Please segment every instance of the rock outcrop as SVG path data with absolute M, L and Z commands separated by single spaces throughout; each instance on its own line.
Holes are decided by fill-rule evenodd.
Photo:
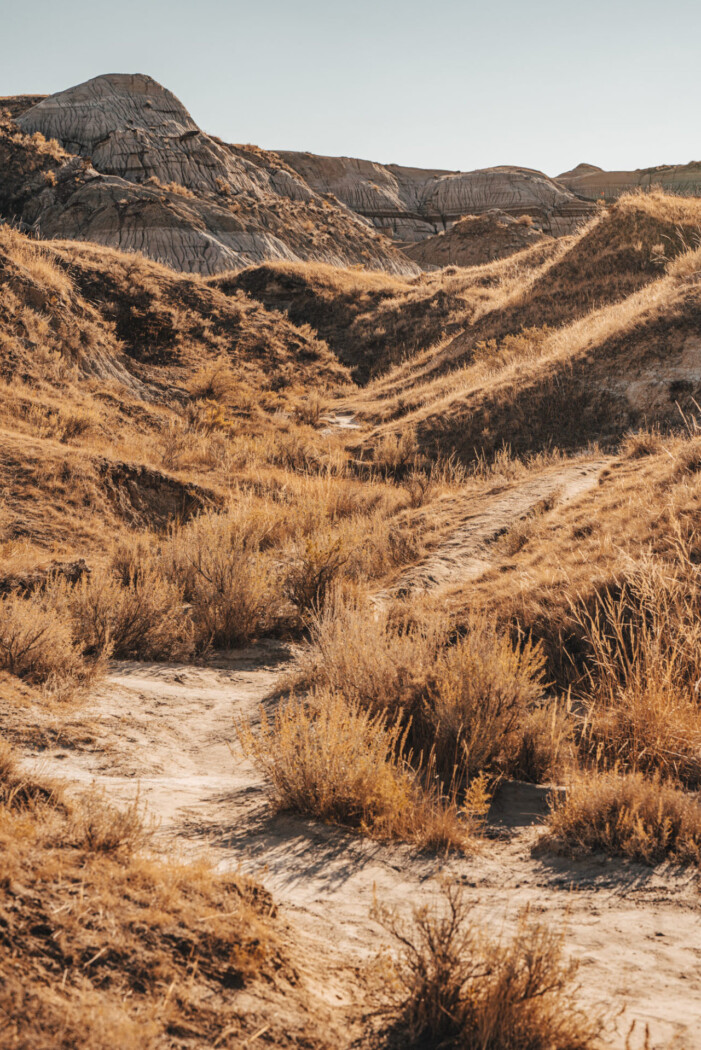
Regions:
M 663 165 L 631 171 L 607 171 L 593 165 L 584 163 L 567 172 L 558 175 L 556 181 L 583 199 L 592 200 L 614 200 L 624 193 L 639 189 L 648 190 L 659 187 L 670 193 L 693 197 L 701 196 L 701 162 L 693 162 L 683 165 Z
M 211 274 L 273 259 L 318 261 L 340 266 L 361 265 L 400 274 L 416 273 L 419 269 L 373 227 L 339 202 L 323 199 L 275 154 L 230 146 L 203 133 L 174 95 L 144 75 L 107 75 L 43 99 L 20 112 L 14 122 L 7 114 L 0 130 L 0 162 L 4 180 L 0 188 L 0 213 L 44 237 L 88 240 L 126 250 L 135 250 L 183 271 Z
M 537 220 L 545 232 L 557 235 L 570 233 L 591 214 L 591 205 L 578 200 L 570 190 L 536 170 L 505 166 L 466 172 L 454 172 L 387 165 L 349 158 L 322 157 L 306 153 L 280 152 L 280 157 L 304 178 L 305 182 L 319 193 L 331 193 L 359 214 L 372 221 L 376 227 L 404 242 L 415 242 L 444 231 L 463 216 L 479 214 L 497 208 L 513 216 L 529 214 Z
M 516 218 L 496 208 L 477 216 L 467 216 L 454 224 L 447 232 L 436 235 L 405 247 L 405 253 L 424 269 L 438 268 L 450 265 L 465 267 L 480 265 L 508 256 L 546 240 L 552 240 L 526 215 Z

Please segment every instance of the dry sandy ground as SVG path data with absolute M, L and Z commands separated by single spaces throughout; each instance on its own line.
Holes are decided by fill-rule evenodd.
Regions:
M 580 978 L 584 1000 L 624 1013 L 612 1021 L 611 1047 L 623 1047 L 632 1022 L 636 1022 L 630 1050 L 643 1046 L 645 1025 L 650 1027 L 650 1047 L 701 1048 L 701 898 L 694 875 L 664 868 L 652 869 L 599 857 L 575 862 L 531 850 L 539 835 L 537 815 L 525 811 L 542 804 L 542 794 L 507 793 L 479 853 L 471 857 L 444 859 L 419 855 L 407 847 L 381 845 L 309 820 L 271 814 L 260 775 L 238 749 L 233 721 L 247 717 L 255 720 L 281 682 L 291 656 L 284 648 L 271 641 L 203 667 L 122 662 L 113 664 L 109 677 L 76 715 L 94 738 L 91 746 L 70 744 L 81 736 L 70 727 L 48 749 L 26 748 L 26 764 L 80 785 L 94 782 L 115 800 L 132 799 L 137 791 L 159 821 L 158 837 L 170 850 L 211 850 L 218 864 L 254 873 L 269 888 L 308 949 L 311 981 L 324 968 L 324 1000 L 337 1001 L 340 1012 L 359 1005 L 357 975 L 385 944 L 385 934 L 369 915 L 374 898 L 403 909 L 439 894 L 441 873 L 460 880 L 478 916 L 496 931 L 512 929 L 523 906 L 555 928 L 565 925 L 567 950 L 581 961 Z

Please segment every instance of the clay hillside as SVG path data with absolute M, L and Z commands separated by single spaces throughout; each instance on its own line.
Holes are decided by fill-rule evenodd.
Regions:
M 651 189 L 660 188 L 672 194 L 694 197 L 701 193 L 701 162 L 691 162 L 683 165 L 661 165 L 629 171 L 606 171 L 594 165 L 583 163 L 571 170 L 557 176 L 556 181 L 577 195 L 583 201 L 590 201 L 599 199 L 612 200 L 625 193 L 641 189 L 647 191 Z
M 399 274 L 416 273 L 419 266 L 445 265 L 451 252 L 430 240 L 463 217 L 499 208 L 510 217 L 529 216 L 549 235 L 570 233 L 590 215 L 592 206 L 541 173 L 521 168 L 498 168 L 469 173 L 426 171 L 356 160 L 262 150 L 254 146 L 231 146 L 199 129 L 181 102 L 147 75 L 105 75 L 50 97 L 22 96 L 0 98 L 0 149 L 6 174 L 0 193 L 0 215 L 44 236 L 80 238 L 129 251 L 137 250 L 156 260 L 187 272 L 214 273 L 272 259 L 317 261 L 337 266 L 357 265 Z M 485 261 L 521 247 L 523 240 L 486 227 L 481 230 L 481 250 L 472 234 L 472 250 L 451 260 L 463 264 Z M 427 239 L 420 253 L 402 253 L 401 245 Z
M 651 190 L 593 204 L 537 172 L 516 168 L 449 174 L 227 145 L 199 130 L 174 97 L 146 76 L 106 76 L 53 96 L 3 99 L 0 150 L 0 1050 L 293 1050 L 701 1050 L 698 928 L 701 885 L 701 199 Z
M 186 272 L 210 273 L 272 258 L 317 260 L 338 265 L 364 264 L 400 273 L 412 273 L 416 269 L 393 246 L 347 209 L 318 195 L 276 155 L 254 148 L 229 146 L 201 132 L 181 102 L 148 76 L 109 74 L 44 99 L 5 100 L 6 117 L 0 128 L 0 148 L 5 175 L 1 189 L 0 210 L 4 216 L 47 237 L 83 239 L 144 254 Z

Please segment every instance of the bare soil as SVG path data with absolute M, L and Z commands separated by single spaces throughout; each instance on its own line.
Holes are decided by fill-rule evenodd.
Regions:
M 307 986 L 335 1015 L 350 1047 L 359 1029 L 342 1018 L 360 1017 L 370 1001 L 363 989 L 369 964 L 387 944 L 385 932 L 369 917 L 374 899 L 403 908 L 439 895 L 443 874 L 461 881 L 478 917 L 495 932 L 512 930 L 524 906 L 535 917 L 564 930 L 567 950 L 582 963 L 579 976 L 583 1001 L 608 1010 L 611 1020 L 610 1047 L 643 1047 L 648 1026 L 650 1047 L 701 1048 L 701 900 L 696 873 L 663 865 L 654 869 L 601 856 L 572 860 L 539 850 L 542 790 L 512 784 L 492 812 L 483 843 L 472 857 L 426 856 L 407 846 L 379 844 L 345 830 L 270 810 L 263 778 L 238 749 L 235 720 L 259 718 L 261 706 L 270 706 L 294 655 L 281 644 L 267 641 L 200 666 L 114 662 L 107 678 L 71 720 L 47 721 L 34 744 L 25 743 L 25 765 L 79 786 L 93 783 L 114 801 L 132 800 L 137 793 L 158 821 L 157 839 L 166 850 L 187 853 L 208 850 L 219 867 L 254 873 L 274 896 L 305 952 Z M 417 585 L 437 585 L 456 571 L 479 575 L 493 537 L 550 493 L 569 499 L 594 482 L 602 464 L 591 461 L 558 469 L 493 496 L 490 509 L 472 508 L 453 537 L 416 578 Z

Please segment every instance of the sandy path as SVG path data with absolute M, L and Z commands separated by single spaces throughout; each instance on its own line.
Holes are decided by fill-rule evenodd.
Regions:
M 67 747 L 26 755 L 28 765 L 82 784 L 94 782 L 116 801 L 133 798 L 136 790 L 159 820 L 161 843 L 176 850 L 211 849 L 219 865 L 257 873 L 299 931 L 314 959 L 324 959 L 330 973 L 352 975 L 353 969 L 368 961 L 384 942 L 384 933 L 368 916 L 374 898 L 403 907 L 438 893 L 440 872 L 450 873 L 463 883 L 477 914 L 496 929 L 511 929 L 522 906 L 529 905 L 533 914 L 556 926 L 566 922 L 568 950 L 581 959 L 582 994 L 589 1001 L 627 1007 L 611 1045 L 623 1047 L 625 1032 L 634 1018 L 639 1024 L 641 1046 L 644 1023 L 650 1026 L 652 1047 L 664 1047 L 676 1035 L 687 1050 L 701 1047 L 701 914 L 698 891 L 692 877 L 599 859 L 576 863 L 530 853 L 539 831 L 531 824 L 502 829 L 476 856 L 445 861 L 418 856 L 409 847 L 386 847 L 308 820 L 269 814 L 263 781 L 234 745 L 233 718 L 254 716 L 285 670 L 285 652 L 271 643 L 247 651 L 218 667 L 199 668 L 119 663 L 86 708 L 106 750 L 77 751 Z M 342 979 L 336 997 L 345 1003 Z
M 442 872 L 460 880 L 478 916 L 495 929 L 512 929 L 523 906 L 554 927 L 566 926 L 566 948 L 581 960 L 580 978 L 584 1000 L 626 1011 L 616 1022 L 610 1045 L 622 1048 L 631 1022 L 638 1023 L 630 1050 L 643 1046 L 645 1024 L 650 1026 L 650 1048 L 667 1047 L 674 1036 L 675 1046 L 701 1050 L 701 899 L 693 876 L 598 858 L 574 863 L 551 855 L 533 855 L 531 849 L 540 834 L 534 820 L 507 806 L 506 826 L 496 827 L 475 857 L 444 860 L 418 855 L 407 847 L 381 845 L 307 819 L 270 815 L 263 779 L 237 749 L 233 720 L 257 717 L 289 665 L 290 654 L 272 641 L 241 652 L 207 667 L 114 663 L 106 683 L 86 702 L 85 715 L 96 741 L 89 750 L 58 746 L 26 753 L 27 765 L 78 784 L 94 783 L 117 801 L 134 798 L 136 791 L 158 819 L 161 844 L 178 852 L 209 848 L 221 867 L 243 869 L 257 875 L 273 893 L 313 960 L 308 979 L 317 981 L 320 964 L 326 974 L 318 993 L 337 1002 L 341 1010 L 358 1009 L 356 974 L 385 942 L 384 932 L 368 917 L 374 898 L 401 908 L 437 895 Z M 475 575 L 484 568 L 492 539 L 544 498 L 572 499 L 594 483 L 603 463 L 583 461 L 552 469 L 470 507 L 451 538 L 411 578 L 411 586 L 436 586 L 460 573 Z
M 573 500 L 595 485 L 601 470 L 609 461 L 605 459 L 579 459 L 549 468 L 521 482 L 512 482 L 507 487 L 465 500 L 458 513 L 455 525 L 448 538 L 420 564 L 408 570 L 391 592 L 406 594 L 412 591 L 432 589 L 451 584 L 463 583 L 478 576 L 488 568 L 492 557 L 490 549 L 495 540 L 517 522 L 527 517 L 540 504 L 547 501 L 560 504 Z

